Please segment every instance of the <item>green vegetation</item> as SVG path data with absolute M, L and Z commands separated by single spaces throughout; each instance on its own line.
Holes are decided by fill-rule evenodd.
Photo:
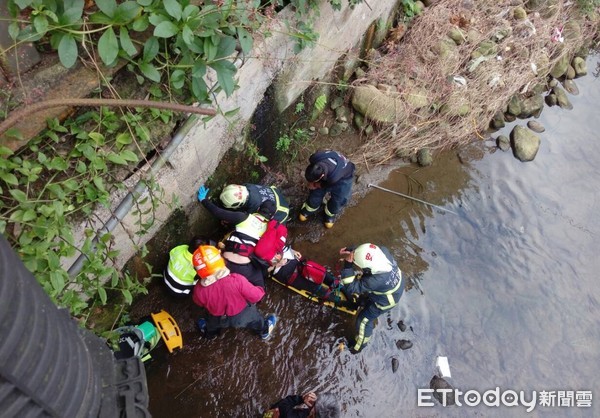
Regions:
M 84 0 L 49 1 L 45 0 L 8 0 L 8 8 L 13 19 L 9 26 L 9 34 L 15 42 L 35 42 L 46 45 L 58 52 L 61 63 L 69 69 L 80 59 L 94 59 L 93 48 L 104 65 L 113 67 L 120 58 L 129 62 L 128 69 L 137 73 L 139 82 L 143 83 L 146 79 L 156 83 L 167 80 L 167 90 L 183 94 L 200 103 L 210 103 L 209 88 L 205 81 L 208 67 L 216 72 L 218 88 L 231 96 L 236 86 L 234 76 L 237 70 L 233 60 L 238 44 L 243 54 L 249 54 L 253 45 L 252 32 L 257 29 L 269 14 L 261 12 L 280 6 L 279 1 L 266 2 L 265 6 L 257 2 L 241 2 L 229 0 L 198 6 L 187 0 L 131 0 L 120 2 L 116 0 L 95 0 L 97 9 L 88 14 Z M 296 40 L 296 53 L 319 40 L 307 15 L 309 10 L 318 11 L 318 2 L 314 0 L 292 0 L 299 19 L 293 24 L 289 23 L 290 33 Z M 341 10 L 340 0 L 329 0 L 335 10 Z M 350 8 L 363 0 L 350 0 Z
M 318 110 L 319 114 L 321 112 L 324 110 L 327 103 L 327 97 L 324 93 L 316 98 L 314 106 L 317 112 Z
M 258 165 L 264 163 L 268 161 L 268 158 L 265 156 L 260 154 L 260 150 L 256 144 L 250 141 L 246 141 L 246 145 L 245 152 L 247 157 L 252 161 L 254 165 Z
M 600 0 L 577 0 L 577 4 L 580 10 L 585 14 L 590 15 L 599 7 L 600 7 Z
M 287 154 L 291 159 L 291 160 L 295 160 L 298 152 L 298 148 L 303 145 L 307 143 L 311 138 L 310 134 L 306 129 L 300 128 L 293 128 L 289 130 L 289 132 L 285 133 L 279 137 L 275 145 L 277 151 L 283 154 Z
M 108 208 L 111 194 L 132 192 L 125 185 L 125 180 L 136 173 L 138 164 L 143 166 L 146 153 L 154 151 L 152 122 L 172 123 L 172 113 L 155 109 L 133 113 L 101 107 L 101 111 L 85 112 L 63 122 L 50 120 L 47 129 L 16 152 L 0 145 L 0 232 L 8 238 L 26 265 L 57 304 L 70 310 L 73 315 L 86 317 L 84 312 L 90 305 L 107 303 L 108 295 L 119 293 L 128 304 L 136 294 L 145 292 L 144 282 L 114 268 L 119 254 L 111 233 L 96 235 L 100 224 L 93 216 L 96 205 Z M 32 42 L 42 51 L 56 51 L 62 65 L 68 68 L 81 61 L 98 68 L 115 66 L 119 61 L 125 61 L 125 67 L 154 99 L 193 103 L 211 104 L 215 93 L 221 91 L 230 96 L 237 87 L 235 59 L 238 52 L 249 55 L 253 46 L 253 34 L 265 20 L 272 18 L 282 2 L 244 2 L 227 0 L 196 5 L 189 0 L 96 0 L 90 4 L 84 0 L 7 0 L 10 15 L 9 34 L 15 43 Z M 135 230 L 131 230 L 131 244 L 137 248 L 135 235 L 144 235 L 153 224 L 155 211 L 159 205 L 177 203 L 167 201 L 151 177 L 142 177 L 146 190 L 142 196 L 134 195 Z M 287 24 L 298 51 L 317 42 L 319 35 L 314 32 L 309 12 L 318 12 L 318 0 L 291 0 L 299 22 Z M 293 129 L 280 145 L 286 151 L 310 137 L 304 129 Z M 254 144 L 248 144 L 245 152 L 257 166 L 267 161 Z M 80 271 L 71 276 L 63 267 L 82 255 L 85 260 Z M 206 75 L 214 70 L 216 81 L 214 87 L 207 84 Z M 107 88 L 114 91 L 111 79 L 99 73 Z M 83 225 L 84 237 L 76 236 L 74 225 Z M 330 0 L 331 7 L 341 10 L 340 0 Z M 7 135 L 20 138 L 19 131 L 11 130 Z M 363 0 L 349 0 L 352 8 Z M 2 109 L 2 117 L 7 117 L 9 109 Z M 146 248 L 139 247 L 142 257 Z
M 404 19 L 405 21 L 409 21 L 419 14 L 421 10 L 415 2 L 416 1 L 410 0 L 402 0 L 402 6 L 404 15 Z
M 128 113 L 118 114 L 106 107 L 100 112 L 87 112 L 62 124 L 55 120 L 49 121 L 49 129 L 16 153 L 5 147 L 0 147 L 0 232 L 6 235 L 27 267 L 39 281 L 45 290 L 59 306 L 68 307 L 75 316 L 87 307 L 87 298 L 96 299 L 103 304 L 107 301 L 107 290 L 118 290 L 127 302 L 131 302 L 134 295 L 145 291 L 143 283 L 112 267 L 118 254 L 110 233 L 105 233 L 95 240 L 97 226 L 91 217 L 95 204 L 108 207 L 110 194 L 126 190 L 122 181 L 134 172 L 130 166 L 139 162 L 138 150 L 146 147 L 151 139 L 147 125 L 151 120 L 170 121 L 171 113 L 155 110 L 134 114 Z M 166 204 L 161 191 L 152 180 L 147 180 L 148 191 L 146 196 L 135 196 L 136 234 L 143 234 L 154 224 L 154 211 L 157 205 Z M 81 254 L 85 256 L 82 269 L 74 278 L 61 266 L 61 258 L 73 258 Z M 72 223 L 84 221 L 86 225 L 83 245 L 77 246 Z

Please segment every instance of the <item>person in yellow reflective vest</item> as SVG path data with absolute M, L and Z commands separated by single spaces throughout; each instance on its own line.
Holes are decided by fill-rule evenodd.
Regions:
M 189 244 L 184 245 L 180 245 L 172 249 L 169 253 L 169 261 L 164 271 L 163 276 L 166 288 L 171 295 L 176 296 L 189 296 L 191 293 L 195 284 L 197 283 L 198 277 L 192 263 L 192 256 L 196 249 L 202 245 L 215 245 L 214 241 L 208 239 L 203 237 L 194 237 Z
M 351 351 L 360 352 L 370 340 L 374 327 L 374 321 L 382 314 L 388 311 L 398 304 L 403 292 L 404 284 L 402 273 L 393 257 L 387 248 L 378 246 L 370 243 L 364 243 L 355 249 L 347 247 L 341 249 L 340 253 L 345 261 L 341 274 L 341 280 L 346 294 L 363 296 L 366 300 L 365 304 L 357 316 L 356 327 L 356 334 L 353 342 L 349 343 Z M 359 270 L 360 274 L 356 274 L 355 267 Z
M 198 199 L 205 208 L 217 218 L 230 227 L 235 228 L 224 241 L 223 255 L 228 261 L 228 268 L 233 272 L 241 274 L 253 284 L 265 288 L 266 269 L 252 261 L 256 244 L 267 228 L 268 223 L 274 216 L 276 209 L 275 202 L 266 199 L 259 207 L 257 212 L 251 213 L 223 208 L 212 202 L 208 197 L 209 189 L 202 185 L 198 191 Z

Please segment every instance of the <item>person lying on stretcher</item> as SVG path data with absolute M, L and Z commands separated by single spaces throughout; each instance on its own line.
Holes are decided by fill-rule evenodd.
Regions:
M 278 281 L 299 290 L 307 291 L 321 300 L 326 301 L 330 301 L 339 306 L 343 306 L 352 309 L 356 309 L 356 304 L 349 301 L 343 293 L 342 295 L 343 287 L 339 280 L 324 266 L 311 260 L 307 260 L 300 252 L 293 250 L 290 246 L 286 246 L 281 253 L 278 253 L 271 262 L 270 275 Z

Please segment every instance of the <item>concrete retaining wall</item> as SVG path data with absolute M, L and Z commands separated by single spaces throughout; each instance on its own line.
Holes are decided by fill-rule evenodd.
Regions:
M 224 113 L 239 107 L 238 113 L 232 118 L 217 116 L 206 123 L 198 122 L 182 133 L 183 137 L 180 144 L 168 159 L 168 163 L 157 172 L 156 178 L 165 193 L 165 199 L 170 200 L 172 196 L 176 196 L 181 207 L 189 212 L 197 208 L 196 191 L 216 169 L 222 157 L 236 142 L 243 140 L 243 132 L 268 87 L 277 79 L 275 86 L 277 107 L 282 111 L 297 99 L 302 92 L 314 81 L 326 76 L 332 69 L 337 60 L 350 49 L 361 43 L 363 35 L 371 24 L 380 18 L 386 19 L 395 9 L 398 0 L 385 0 L 369 1 L 369 5 L 363 2 L 352 10 L 345 5 L 343 10 L 338 12 L 333 11 L 327 1 L 323 0 L 319 17 L 315 20 L 314 30 L 322 35 L 316 45 L 296 55 L 293 51 L 295 42 L 284 22 L 292 19 L 293 13 L 289 10 L 282 11 L 276 21 L 267 22 L 261 33 L 270 32 L 273 36 L 263 39 L 255 39 L 255 44 L 250 56 L 241 60 L 237 76 L 239 87 L 229 98 L 219 94 L 215 101 Z M 155 224 L 147 234 L 141 237 L 136 235 L 138 218 L 130 213 L 113 231 L 116 247 L 121 252 L 117 264 L 120 269 L 136 252 L 134 244 L 143 245 L 161 228 L 173 210 L 167 204 L 157 207 Z M 109 210 L 98 211 L 98 231 L 111 216 Z M 112 210 L 116 208 L 126 193 L 114 194 Z M 84 225 L 80 225 L 78 236 L 82 237 Z M 129 182 L 132 189 L 136 183 L 133 177 Z M 67 260 L 66 267 L 70 266 L 74 260 Z

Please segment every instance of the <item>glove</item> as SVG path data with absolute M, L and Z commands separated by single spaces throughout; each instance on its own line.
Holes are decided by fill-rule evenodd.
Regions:
M 210 191 L 210 189 L 205 187 L 203 184 L 199 189 L 198 192 L 197 197 L 200 202 L 206 199 L 209 191 Z

